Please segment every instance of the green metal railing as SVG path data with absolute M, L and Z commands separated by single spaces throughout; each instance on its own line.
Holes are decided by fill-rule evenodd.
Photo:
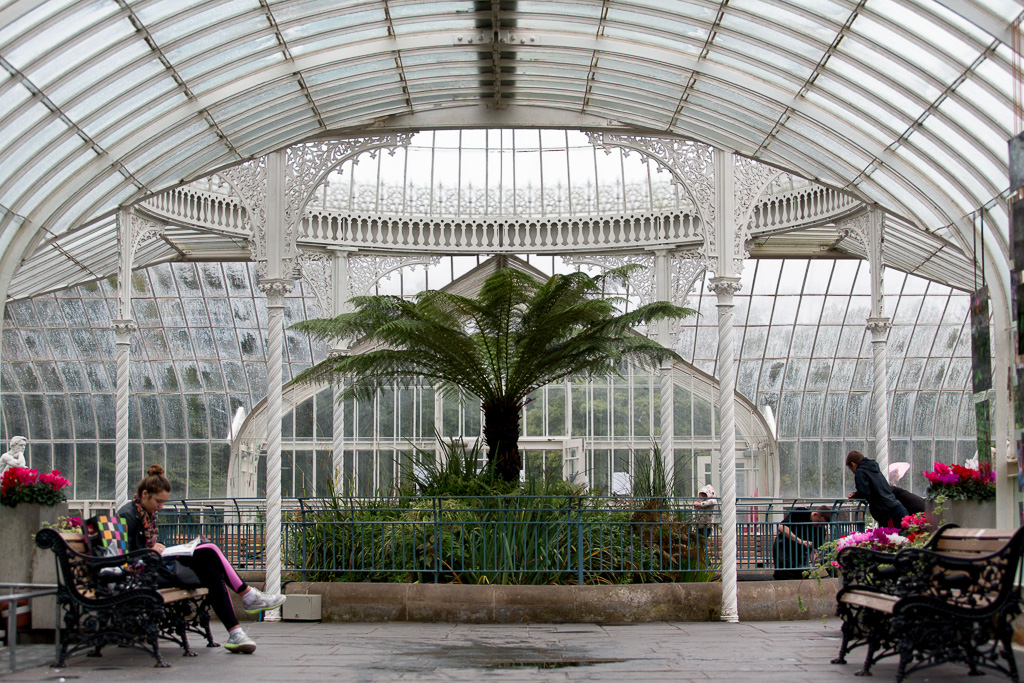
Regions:
M 698 511 L 692 498 L 648 500 L 608 497 L 495 496 L 491 497 L 342 498 L 285 500 L 282 524 L 282 570 L 306 581 L 408 581 L 474 583 L 612 583 L 713 580 L 720 570 L 721 523 L 719 506 Z M 810 566 L 811 554 L 775 554 L 777 527 L 792 507 L 815 508 L 826 504 L 832 513 L 832 522 L 817 529 L 816 540 L 831 540 L 864 528 L 864 506 L 844 499 L 753 499 L 741 499 L 737 506 L 738 572 L 769 574 L 776 568 L 805 570 Z M 261 500 L 234 499 L 225 501 L 174 501 L 160 515 L 161 539 L 167 545 L 183 543 L 200 534 L 221 546 L 229 560 L 239 569 L 263 569 L 265 560 L 265 513 Z

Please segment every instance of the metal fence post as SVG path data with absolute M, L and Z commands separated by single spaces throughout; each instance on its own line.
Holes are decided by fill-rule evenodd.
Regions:
M 309 528 L 306 522 L 306 511 L 303 498 L 298 500 L 300 507 L 300 523 L 302 531 L 302 566 L 299 570 L 304 580 L 307 575 L 307 570 L 306 568 L 308 560 L 307 541 L 308 530 Z
M 433 499 L 434 539 L 434 582 L 438 584 L 441 566 L 441 558 L 440 511 L 440 500 L 436 495 Z
M 581 586 L 584 584 L 583 563 L 583 536 L 582 513 L 582 499 L 577 497 L 577 513 L 576 517 L 577 539 L 577 584 Z

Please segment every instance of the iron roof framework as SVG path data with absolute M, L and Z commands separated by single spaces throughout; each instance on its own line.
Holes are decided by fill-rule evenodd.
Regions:
M 972 254 L 981 211 L 990 280 L 1001 278 L 1007 261 L 1006 140 L 1013 132 L 1011 31 L 1022 12 L 1020 1 L 848 0 L 615 1 L 475 2 L 264 0 L 153 0 L 82 3 L 71 0 L 15 0 L 0 8 L 0 233 L 0 290 L 6 291 L 23 259 L 43 247 L 70 263 L 78 258 L 59 239 L 75 230 L 86 243 L 110 230 L 114 208 L 301 140 L 383 128 L 538 127 L 595 128 L 684 136 L 750 156 L 882 205 L 903 225 Z M 48 267 L 22 291 L 22 296 L 59 287 L 44 275 L 62 270 Z M 944 280 L 962 287 L 963 269 Z

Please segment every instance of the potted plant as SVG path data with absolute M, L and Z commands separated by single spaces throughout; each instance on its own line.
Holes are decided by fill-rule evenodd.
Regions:
M 33 504 L 43 506 L 55 506 L 66 501 L 66 496 L 63 489 L 70 485 L 70 481 L 62 476 L 61 471 L 55 470 L 49 473 L 42 474 L 36 469 L 16 467 L 10 467 L 4 472 L 0 485 L 0 505 L 14 508 L 20 504 Z
M 987 462 L 979 464 L 975 462 L 964 466 L 953 464 L 935 463 L 933 469 L 923 473 L 929 482 L 926 505 L 926 514 L 929 522 L 934 528 L 944 523 L 955 523 L 962 527 L 973 528 L 991 528 L 995 526 L 995 500 L 996 496 L 995 473 Z

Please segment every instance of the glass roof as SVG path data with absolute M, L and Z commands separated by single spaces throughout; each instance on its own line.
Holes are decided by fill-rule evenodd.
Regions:
M 52 236 L 93 226 L 102 232 L 116 207 L 300 140 L 372 128 L 607 128 L 683 135 L 746 154 L 878 203 L 917 228 L 946 234 L 967 252 L 973 243 L 968 215 L 987 205 L 989 263 L 1006 262 L 1006 142 L 1013 128 L 1011 27 L 1024 7 L 1020 0 L 868 0 L 853 4 L 836 0 L 737 0 L 721 5 L 700 0 L 608 2 L 604 0 L 494 3 L 416 0 L 188 0 L 145 0 L 87 2 L 52 1 L 6 4 L 0 12 L 0 222 L 7 275 L 26 256 Z

